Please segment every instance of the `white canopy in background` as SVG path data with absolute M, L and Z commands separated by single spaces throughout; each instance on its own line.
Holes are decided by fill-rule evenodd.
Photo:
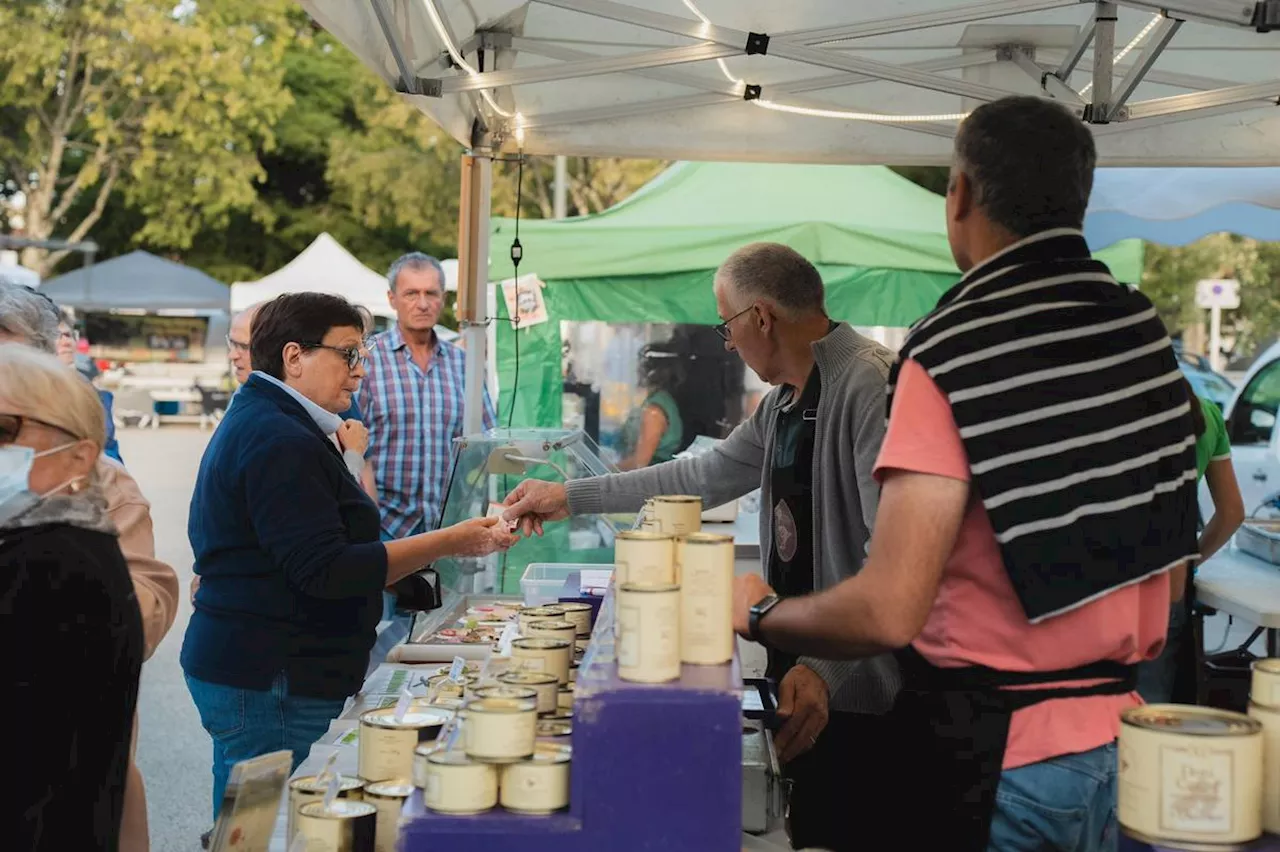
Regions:
M 866 4 L 841 0 L 403 0 L 299 0 L 312 15 L 390 84 L 462 142 L 538 154 L 638 156 L 678 159 L 907 164 L 946 164 L 957 119 L 977 105 L 1011 93 L 1037 93 L 1071 105 L 1093 125 L 1104 165 L 1280 165 L 1280 29 L 1260 34 L 1254 28 L 1280 26 L 1280 0 L 1118 0 L 1117 4 L 1059 0 L 902 0 Z
M 366 306 L 375 316 L 392 317 L 396 316 L 388 301 L 388 286 L 385 276 L 367 267 L 347 251 L 329 233 L 322 233 L 304 250 L 284 267 L 255 282 L 237 282 L 231 286 L 231 310 L 237 312 L 285 293 L 306 292 L 320 292 L 341 296 L 355 304 Z

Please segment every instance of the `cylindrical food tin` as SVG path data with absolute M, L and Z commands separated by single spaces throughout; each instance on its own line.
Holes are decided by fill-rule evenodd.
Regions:
M 568 621 L 550 620 L 535 620 L 529 622 L 528 630 L 525 635 L 530 638 L 536 638 L 540 637 L 560 639 L 573 643 L 576 639 L 576 626 Z
M 414 786 L 404 781 L 390 781 L 371 784 L 366 788 L 364 801 L 374 805 L 377 811 L 375 844 L 376 852 L 395 852 L 398 838 L 401 813 L 405 801 L 413 794 Z
M 571 759 L 569 755 L 538 752 L 531 759 L 503 767 L 500 786 L 500 802 L 506 810 L 528 814 L 548 814 L 568 806 Z
M 433 811 L 455 814 L 472 814 L 486 811 L 496 806 L 498 801 L 498 772 L 496 766 L 472 760 L 461 751 L 433 752 L 426 757 L 425 774 L 423 787 L 425 806 Z
M 576 683 L 578 672 L 580 667 L 577 661 L 574 661 L 571 665 L 569 675 L 569 683 L 571 684 Z
M 1252 701 L 1248 715 L 1262 724 L 1264 747 L 1263 811 L 1262 816 L 1263 826 L 1266 831 L 1275 834 L 1280 834 L 1280 708 L 1267 707 Z
M 536 701 L 531 699 L 480 698 L 468 702 L 461 712 L 465 724 L 463 730 L 466 754 L 473 759 L 495 763 L 511 762 L 522 759 L 533 753 L 536 736 Z
M 579 602 L 563 602 L 557 605 L 564 610 L 564 620 L 574 624 L 577 638 L 585 638 L 590 636 L 592 627 L 592 619 L 594 610 L 591 604 Z
M 1137 707 L 1124 711 L 1119 739 L 1118 821 L 1134 838 L 1157 845 L 1175 845 L 1219 849 L 1250 842 L 1261 834 L 1263 762 L 1262 724 L 1244 715 L 1210 708 L 1163 704 Z
M 414 749 L 422 742 L 433 742 L 450 716 L 446 711 L 423 707 L 405 714 L 402 720 L 396 721 L 394 707 L 370 711 L 361 715 L 358 745 L 358 773 L 367 782 L 411 778 Z
M 322 801 L 329 786 L 329 779 L 316 776 L 302 776 L 289 782 L 289 800 L 287 818 L 287 839 L 291 843 L 296 831 L 297 812 L 302 805 Z M 338 799 L 361 800 L 364 783 L 362 779 L 350 776 L 340 776 L 339 781 Z
M 527 688 L 534 691 L 537 705 L 537 713 L 542 714 L 555 712 L 557 705 L 557 698 L 559 690 L 559 682 L 555 675 L 543 672 L 512 671 L 499 675 L 497 679 L 499 683 L 511 686 Z
M 559 690 L 557 700 L 557 710 L 563 712 L 572 710 L 575 698 L 575 691 L 570 685 L 566 685 Z
M 616 600 L 619 628 L 617 643 L 618 676 L 624 680 L 651 683 L 671 681 L 680 678 L 680 586 L 672 584 L 655 584 L 651 585 L 625 584 L 618 591 Z
M 523 637 L 528 635 L 529 624 L 533 621 L 544 620 L 563 620 L 566 613 L 560 605 L 542 605 L 544 606 L 528 607 L 520 610 L 518 616 L 518 630 Z
M 1252 703 L 1266 707 L 1280 709 L 1280 658 L 1270 658 L 1253 661 L 1252 667 L 1251 692 L 1250 697 Z
M 537 737 L 563 737 L 572 735 L 572 719 L 563 717 L 545 717 L 538 720 Z
M 556 639 L 536 637 L 513 640 L 512 644 L 513 670 L 539 672 L 543 672 L 555 675 L 560 683 L 567 683 L 572 659 L 572 642 Z
M 536 702 L 537 692 L 533 689 L 528 687 L 509 684 L 495 684 L 476 688 L 475 693 L 475 698 L 492 698 L 526 700 L 532 700 Z
M 666 533 L 639 531 L 623 531 L 615 536 L 615 581 L 620 586 L 627 583 L 671 583 L 675 581 L 674 537 Z
M 452 681 L 447 674 L 440 674 L 428 678 L 427 683 L 429 691 L 434 689 L 436 697 L 451 698 L 461 698 L 467 688 L 478 683 L 478 677 L 471 675 L 464 675 L 461 681 Z
M 683 495 L 654 496 L 650 512 L 652 522 L 660 532 L 675 536 L 690 535 L 701 531 L 702 502 L 700 497 Z
M 326 809 L 323 801 L 308 803 L 299 808 L 297 823 L 297 833 L 305 839 L 307 852 L 376 852 L 377 809 L 372 804 L 361 801 L 337 799 Z
M 735 642 L 732 619 L 734 564 L 734 544 L 731 536 L 698 533 L 678 539 L 676 547 L 677 572 L 680 576 L 680 658 L 683 663 L 711 665 L 722 664 L 731 660 Z

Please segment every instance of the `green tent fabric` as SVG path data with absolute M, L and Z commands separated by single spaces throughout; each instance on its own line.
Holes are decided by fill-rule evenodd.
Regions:
M 561 220 L 521 221 L 522 272 L 536 274 L 546 285 L 543 293 L 551 323 L 517 331 L 501 322 L 498 335 L 498 373 L 503 394 L 502 415 L 518 426 L 560 426 L 560 345 L 558 320 L 714 324 L 718 321 L 710 285 L 716 268 L 737 248 L 754 241 L 787 243 L 817 265 L 827 288 L 827 308 L 832 317 L 862 326 L 907 326 L 924 314 L 960 277 L 946 241 L 944 199 L 884 167 L 731 163 L 677 163 L 620 204 L 598 214 Z M 1121 281 L 1139 282 L 1144 255 L 1141 241 L 1121 242 L 1097 254 Z M 507 277 L 514 220 L 498 218 L 492 223 L 490 268 L 493 279 Z M 511 409 L 517 332 L 520 364 L 515 408 Z

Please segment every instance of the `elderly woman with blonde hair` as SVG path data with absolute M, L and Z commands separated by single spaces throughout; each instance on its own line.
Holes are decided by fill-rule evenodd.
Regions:
M 0 565 L 0 647 L 7 649 L 0 663 L 0 685 L 10 709 L 11 727 L 28 743 L 38 744 L 39 758 L 22 763 L 22 781 L 0 799 L 0 821 L 13 848 L 36 850 L 117 850 L 144 636 L 135 592 L 95 475 L 105 437 L 104 412 L 94 389 L 52 357 L 23 344 L 0 344 Z

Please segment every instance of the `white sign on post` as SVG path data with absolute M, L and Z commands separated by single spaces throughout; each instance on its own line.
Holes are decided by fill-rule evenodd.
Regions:
M 1197 307 L 1210 309 L 1210 332 L 1209 357 L 1212 368 L 1216 371 L 1221 371 L 1221 310 L 1226 309 L 1236 309 L 1240 307 L 1239 281 L 1232 279 L 1207 279 L 1197 282 L 1196 301 Z
M 1208 309 L 1216 308 L 1223 309 L 1236 309 L 1240 307 L 1239 281 L 1232 279 L 1208 279 L 1197 282 L 1196 301 L 1197 307 Z

